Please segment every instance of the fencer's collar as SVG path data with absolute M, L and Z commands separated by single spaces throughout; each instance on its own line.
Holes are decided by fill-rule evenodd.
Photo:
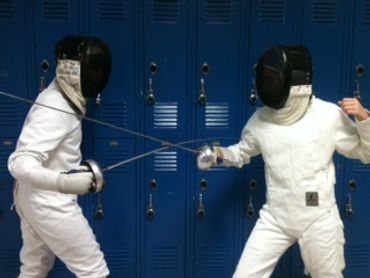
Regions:
M 275 109 L 265 106 L 261 108 L 259 115 L 262 120 L 274 123 L 280 125 L 289 125 L 293 124 L 301 119 L 305 114 L 308 108 L 313 95 L 312 92 L 312 85 L 301 85 L 299 86 L 292 86 L 290 90 L 289 96 L 284 106 L 280 109 Z

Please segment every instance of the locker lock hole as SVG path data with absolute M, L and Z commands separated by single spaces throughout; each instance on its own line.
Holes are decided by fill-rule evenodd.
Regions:
M 151 190 L 156 190 L 158 186 L 158 184 L 156 180 L 154 179 L 152 179 L 149 184 Z
M 151 62 L 149 66 L 149 69 L 152 75 L 153 75 L 157 74 L 158 70 L 158 67 L 156 63 L 155 62 Z
M 48 70 L 50 66 L 48 61 L 44 59 L 44 61 L 43 59 L 40 65 L 42 72 L 46 73 Z
M 200 182 L 200 186 L 203 191 L 206 190 L 206 189 L 208 185 L 208 183 L 206 179 L 204 177 Z
M 360 64 L 356 66 L 356 72 L 358 76 L 362 76 L 364 73 L 365 69 L 363 65 L 361 64 Z
M 357 182 L 353 179 L 352 178 L 349 182 L 349 184 L 348 184 L 350 189 L 353 191 L 356 190 L 357 186 Z
M 201 70 L 204 75 L 208 75 L 208 74 L 210 70 L 210 66 L 206 63 L 205 63 L 201 66 Z
M 250 189 L 255 190 L 257 186 L 257 183 L 256 179 L 254 179 L 254 178 L 250 180 L 249 185 Z

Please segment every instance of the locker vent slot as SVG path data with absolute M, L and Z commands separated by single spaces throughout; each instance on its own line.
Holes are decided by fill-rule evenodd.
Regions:
M 177 251 L 175 247 L 158 247 L 153 250 L 152 255 L 153 265 L 153 269 L 167 269 L 165 270 L 171 269 L 175 269 L 176 267 L 177 255 Z
M 286 1 L 284 0 L 259 0 L 259 9 L 258 18 L 260 22 L 271 23 L 285 23 L 286 15 Z
M 325 0 L 327 1 L 319 0 L 312 0 L 312 7 L 311 22 L 314 23 L 335 23 L 336 21 L 336 1 L 334 0 Z
M 19 260 L 19 252 L 20 251 L 11 249 L 9 250 L 8 250 L 5 249 L 0 251 L 0 268 L 2 272 L 7 272 L 5 271 L 13 272 L 17 272 L 19 268 L 20 261 Z
M 0 19 L 12 19 L 14 18 L 15 10 L 14 4 L 14 0 L 4 0 L 0 2 Z
M 113 148 L 111 149 L 105 149 L 103 153 L 102 165 L 100 166 L 103 168 L 117 163 L 127 159 L 129 158 L 127 151 L 120 149 Z M 128 171 L 128 165 L 124 165 L 114 169 L 114 173 L 127 173 Z
M 159 102 L 154 105 L 154 128 L 161 129 L 176 129 L 178 124 L 178 104 L 175 102 Z
M 360 162 L 362 161 L 357 160 L 353 162 L 353 171 L 357 173 L 370 173 L 370 164 L 364 164 Z
M 348 243 L 347 248 L 347 257 L 346 255 L 347 260 L 346 262 L 347 268 L 364 268 L 368 269 L 369 268 L 370 260 L 370 246 L 364 245 L 355 245 L 357 244 L 349 245 Z M 365 233 L 366 235 L 366 231 L 362 231 Z
M 370 0 L 368 0 L 365 2 L 364 17 L 364 24 L 370 24 Z
M 70 19 L 71 17 L 71 2 L 67 0 L 45 0 L 43 3 L 43 15 L 44 19 Z
M 232 24 L 233 14 L 233 0 L 207 0 L 206 4 L 205 13 L 205 19 L 208 24 Z
M 104 250 L 104 254 L 107 261 L 107 263 L 110 269 L 128 269 L 129 262 L 129 258 L 127 249 L 123 249 L 119 250 Z
M 127 107 L 127 103 L 119 104 L 109 103 L 111 104 L 103 104 L 102 111 L 102 120 L 109 123 L 122 127 L 126 127 L 127 125 L 127 115 L 128 111 Z
M 228 103 L 207 103 L 205 109 L 205 125 L 206 129 L 228 129 L 229 125 L 229 107 Z
M 228 266 L 226 251 L 224 247 L 210 247 L 206 248 L 203 248 L 202 253 L 202 268 L 207 269 L 223 269 L 227 264 Z
M 161 152 L 155 153 L 154 158 L 154 170 L 157 172 L 173 172 L 177 171 L 177 152 L 175 151 L 169 151 L 165 152 Z
M 100 21 L 122 21 L 126 19 L 126 2 L 122 0 L 100 0 L 98 6 L 98 17 Z
M 13 103 L 0 103 L 0 127 L 15 127 L 20 126 L 20 109 L 19 104 Z
M 172 24 L 174 23 L 178 23 L 180 14 L 180 7 L 179 0 L 153 0 L 152 5 L 152 20 L 153 22 L 162 23 L 168 23 Z

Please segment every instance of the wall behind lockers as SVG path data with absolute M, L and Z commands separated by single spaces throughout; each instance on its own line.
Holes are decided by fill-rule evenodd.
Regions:
M 31 0 L 0 0 L 0 91 L 32 99 L 55 77 L 54 44 L 66 34 L 94 35 L 105 40 L 111 48 L 113 60 L 112 76 L 100 102 L 90 100 L 88 116 L 128 129 L 173 142 L 187 142 L 184 147 L 199 148 L 204 142 L 225 145 L 237 142 L 244 123 L 261 103 L 251 104 L 250 99 L 254 78 L 253 67 L 259 54 L 266 48 L 274 44 L 304 44 L 311 50 L 314 70 L 314 88 L 316 96 L 333 102 L 345 96 L 352 96 L 356 88 L 360 90 L 364 104 L 370 108 L 370 81 L 367 70 L 370 65 L 368 52 L 370 39 L 370 0 L 159 0 Z M 104 252 L 113 277 L 178 278 L 224 278 L 231 277 L 245 242 L 258 216 L 258 212 L 265 200 L 264 166 L 261 157 L 256 157 L 251 164 L 240 169 L 216 167 L 207 172 L 197 171 L 194 154 L 172 147 L 105 173 L 107 185 L 102 194 L 82 197 L 80 202 Z M 336 155 L 337 181 L 337 198 L 345 225 L 346 241 L 346 264 L 345 277 L 370 277 L 370 189 L 369 185 L 370 167 Z M 0 96 L 0 277 L 16 277 L 20 263 L 18 257 L 21 241 L 18 217 L 12 208 L 12 179 L 7 170 L 7 159 L 14 147 L 29 105 Z M 161 147 L 160 143 L 84 121 L 84 157 L 95 159 L 103 167 Z M 303 266 L 296 244 L 281 259 L 273 277 L 303 277 Z M 59 260 L 49 277 L 73 277 Z M 201 138 L 209 138 L 204 141 L 190 141 Z

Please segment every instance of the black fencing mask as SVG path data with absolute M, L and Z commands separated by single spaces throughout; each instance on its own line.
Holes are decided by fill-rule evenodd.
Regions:
M 73 36 L 67 36 L 58 42 L 55 48 L 55 55 L 57 59 L 62 59 L 75 60 L 80 62 L 81 71 L 80 72 L 81 92 L 84 97 L 95 97 L 102 92 L 106 85 L 110 76 L 111 70 L 111 56 L 109 48 L 102 40 L 93 37 Z
M 258 62 L 255 68 L 256 74 L 256 87 L 258 95 L 264 105 L 268 106 L 275 109 L 279 109 L 284 106 L 288 98 L 291 86 L 304 85 L 308 85 L 312 83 L 312 70 L 311 57 L 308 49 L 303 46 L 275 46 L 268 49 L 259 57 Z

